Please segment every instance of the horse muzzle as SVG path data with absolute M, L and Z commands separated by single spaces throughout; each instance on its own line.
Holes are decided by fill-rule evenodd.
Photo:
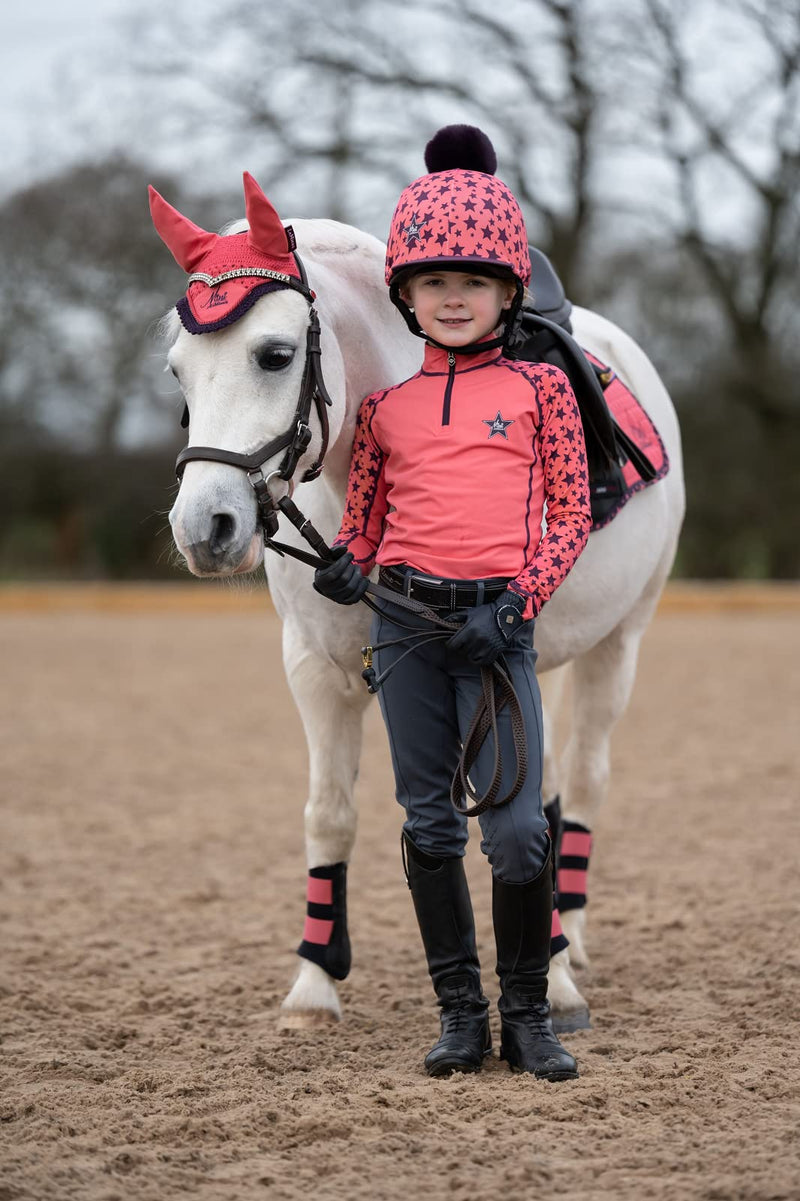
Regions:
M 213 537 L 207 540 L 192 543 L 180 548 L 189 569 L 195 576 L 224 576 L 249 572 L 256 569 L 261 564 L 264 540 L 260 537 L 253 538 L 244 547 L 234 546 L 225 546 L 225 538 Z
M 254 570 L 260 564 L 263 550 L 263 539 L 252 514 L 251 520 L 245 520 L 235 507 L 226 505 L 207 511 L 187 510 L 178 504 L 170 516 L 175 544 L 186 560 L 189 570 L 196 576 L 225 576 Z

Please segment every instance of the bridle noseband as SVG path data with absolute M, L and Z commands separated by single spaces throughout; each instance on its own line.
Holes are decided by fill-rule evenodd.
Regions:
M 179 453 L 175 467 L 177 478 L 180 483 L 187 463 L 193 461 L 209 461 L 225 463 L 245 471 L 256 496 L 259 516 L 266 541 L 273 538 L 278 528 L 278 513 L 270 488 L 271 479 L 277 478 L 291 484 L 299 461 L 309 446 L 312 436 L 309 420 L 313 403 L 320 422 L 322 439 L 318 459 L 303 473 L 302 482 L 312 481 L 321 474 L 329 440 L 329 424 L 327 408 L 332 405 L 322 374 L 319 318 L 314 306 L 315 294 L 310 290 L 304 266 L 295 251 L 294 257 L 300 273 L 300 282 L 288 276 L 286 285 L 301 293 L 309 303 L 309 321 L 307 330 L 305 362 L 296 411 L 287 430 L 248 455 L 208 446 L 188 446 Z M 282 450 L 286 451 L 279 467 L 264 476 L 263 465 Z

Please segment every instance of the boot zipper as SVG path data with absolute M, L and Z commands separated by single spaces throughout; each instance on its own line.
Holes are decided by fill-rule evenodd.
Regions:
M 450 424 L 450 411 L 451 401 L 455 372 L 456 361 L 455 356 L 452 352 L 448 352 L 448 363 L 449 367 L 447 384 L 445 389 L 442 416 L 442 427 Z

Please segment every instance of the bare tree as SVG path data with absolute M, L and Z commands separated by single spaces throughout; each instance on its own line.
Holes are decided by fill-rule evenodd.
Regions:
M 163 436 L 168 403 L 156 387 L 154 351 L 148 335 L 159 313 L 184 286 L 183 276 L 154 237 L 147 210 L 146 187 L 149 171 L 124 159 L 116 159 L 104 163 L 76 166 L 13 195 L 0 209 L 0 249 L 5 267 L 1 284 L 3 321 L 0 340 L 4 353 L 0 377 L 0 412 L 14 429 L 47 430 L 73 446 L 95 447 L 106 454 L 125 441 L 125 429 L 138 409 Z
M 599 153 L 602 104 L 582 0 L 518 0 L 500 10 L 482 0 L 443 0 L 435 5 L 418 1 L 404 5 L 400 19 L 389 3 L 372 3 L 370 21 L 353 25 L 336 9 L 337 39 L 315 36 L 299 52 L 299 59 L 324 75 L 359 82 L 378 111 L 406 114 L 405 127 L 397 140 L 404 160 L 410 163 L 406 179 L 422 171 L 421 143 L 447 119 L 480 123 L 494 138 L 500 153 L 501 173 L 519 197 L 528 217 L 531 236 L 553 256 L 568 289 L 577 287 L 597 206 L 597 195 L 590 186 L 594 158 Z M 432 43 L 436 53 L 420 54 L 421 41 Z M 378 133 L 377 141 L 386 146 L 386 138 Z M 416 162 L 410 160 L 414 141 Z
M 723 9 L 713 4 L 719 52 L 729 65 L 724 89 L 711 90 L 691 52 L 686 6 L 658 0 L 644 0 L 660 62 L 657 121 L 664 154 L 675 174 L 677 205 L 676 247 L 714 312 L 717 337 L 709 342 L 708 355 L 716 357 L 715 395 L 703 397 L 706 453 L 714 435 L 728 444 L 728 458 L 717 462 L 717 492 L 740 501 L 726 520 L 740 522 L 740 541 L 757 548 L 746 553 L 760 572 L 785 577 L 800 573 L 800 547 L 789 515 L 800 507 L 796 467 L 800 446 L 800 408 L 796 383 L 800 360 L 800 10 L 794 0 L 727 0 Z M 722 219 L 726 200 L 736 214 L 737 228 Z
M 725 575 L 747 570 L 788 576 L 800 570 L 800 548 L 786 513 L 797 507 L 797 372 L 800 353 L 800 94 L 800 10 L 793 0 L 509 0 L 501 7 L 486 0 L 343 0 L 310 8 L 299 0 L 225 0 L 198 10 L 196 1 L 137 17 L 126 43 L 133 74 L 115 68 L 130 117 L 121 116 L 125 139 L 159 153 L 202 194 L 183 198 L 174 182 L 164 184 L 168 198 L 209 229 L 242 211 L 237 164 L 255 171 L 282 213 L 339 217 L 383 235 L 400 188 L 424 170 L 421 147 L 438 126 L 451 122 L 479 123 L 496 143 L 502 176 L 521 198 L 531 238 L 552 256 L 574 300 L 603 309 L 646 343 L 682 404 L 690 488 L 689 571 Z M 143 190 L 147 172 L 120 159 L 116 167 L 81 165 L 8 200 L 1 213 L 3 325 L 0 329 L 0 425 L 10 439 L 42 434 L 108 449 L 129 437 L 135 415 L 160 410 L 147 327 L 185 282 L 150 229 Z
M 754 389 L 753 401 L 766 421 L 781 421 L 795 408 L 794 396 L 770 385 L 777 343 L 795 350 L 800 326 L 798 319 L 798 268 L 800 264 L 800 8 L 790 0 L 726 0 L 726 15 L 736 14 L 765 51 L 761 71 L 735 73 L 725 98 L 704 96 L 687 56 L 680 11 L 660 0 L 646 0 L 647 10 L 666 56 L 658 117 L 665 155 L 676 172 L 681 221 L 677 234 L 680 246 L 699 268 L 729 327 L 731 349 Z M 726 185 L 739 191 L 743 226 L 738 238 L 718 234 L 714 210 Z M 708 168 L 714 169 L 717 188 L 708 188 Z
M 529 221 L 531 237 L 554 257 L 568 287 L 577 290 L 603 199 L 592 180 L 603 151 L 605 92 L 602 52 L 586 14 L 587 0 L 513 0 L 501 10 L 486 0 L 411 0 L 401 7 L 388 0 L 350 0 L 315 7 L 313 22 L 299 0 L 261 6 L 232 0 L 214 25 L 187 26 L 180 13 L 166 13 L 136 40 L 133 63 L 137 72 L 174 92 L 171 120 L 183 112 L 185 133 L 202 149 L 211 128 L 226 133 L 228 154 L 247 145 L 247 164 L 265 179 L 279 207 L 288 211 L 300 200 L 305 215 L 324 214 L 385 233 L 393 201 L 405 183 L 423 171 L 422 147 L 438 126 L 452 121 L 480 123 L 495 140 L 501 161 L 500 172 L 520 197 Z M 156 102 L 163 115 L 165 91 Z

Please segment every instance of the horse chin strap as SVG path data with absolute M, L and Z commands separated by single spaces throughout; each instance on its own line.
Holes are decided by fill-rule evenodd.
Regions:
M 320 423 L 322 440 L 317 460 L 301 475 L 302 483 L 317 479 L 322 470 L 329 440 L 329 423 L 327 409 L 333 403 L 324 382 L 321 365 L 320 327 L 318 315 L 313 303 L 314 295 L 309 289 L 305 270 L 299 256 L 295 255 L 302 281 L 296 288 L 305 295 L 310 305 L 306 344 L 306 356 L 297 407 L 288 429 L 250 454 L 242 454 L 213 447 L 188 446 L 179 453 L 176 462 L 176 475 L 180 483 L 187 463 L 193 461 L 210 461 L 228 464 L 245 471 L 254 490 L 265 541 L 269 545 L 278 528 L 278 507 L 297 523 L 287 510 L 291 508 L 304 521 L 291 500 L 293 477 L 300 459 L 308 448 L 312 437 L 309 419 L 313 404 Z M 274 500 L 270 486 L 273 479 L 285 481 L 289 486 L 288 492 L 278 502 Z M 262 465 L 281 451 L 286 452 L 279 467 L 265 476 Z M 319 535 L 314 531 L 322 546 L 327 550 Z

